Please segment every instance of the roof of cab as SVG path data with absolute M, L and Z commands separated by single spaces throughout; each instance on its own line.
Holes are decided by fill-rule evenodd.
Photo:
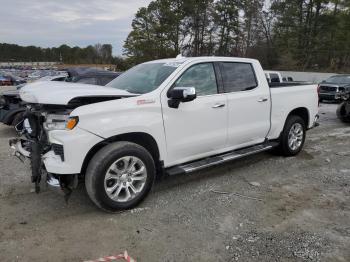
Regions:
M 259 61 L 255 59 L 236 57 L 232 57 L 212 56 L 207 56 L 191 57 L 187 57 L 179 56 L 175 58 L 170 58 L 155 60 L 147 62 L 145 63 L 158 63 L 160 62 L 165 63 L 169 63 L 173 62 L 180 63 L 198 61 L 229 61 L 231 60 L 237 62 L 250 62 L 250 63 L 254 62 L 258 62 Z

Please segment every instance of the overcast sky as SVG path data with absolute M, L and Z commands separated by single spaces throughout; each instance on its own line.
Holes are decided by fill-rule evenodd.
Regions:
M 0 42 L 5 43 L 13 43 L 21 45 L 34 45 L 44 47 L 52 47 L 67 44 L 71 46 L 77 45 L 83 47 L 91 44 L 104 43 L 113 45 L 113 52 L 116 56 L 122 54 L 122 46 L 131 28 L 131 22 L 135 14 L 140 7 L 147 6 L 150 0 L 46 0 L 0 0 Z

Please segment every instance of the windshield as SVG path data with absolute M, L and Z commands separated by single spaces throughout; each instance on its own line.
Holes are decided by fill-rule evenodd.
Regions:
M 149 63 L 145 64 L 141 64 L 134 67 L 122 74 L 111 82 L 107 84 L 107 86 L 127 91 L 131 93 L 140 94 L 144 94 L 152 91 L 158 88 L 170 75 L 179 65 L 178 63 Z
M 333 76 L 329 78 L 325 81 L 329 83 L 342 84 L 350 84 L 350 76 Z

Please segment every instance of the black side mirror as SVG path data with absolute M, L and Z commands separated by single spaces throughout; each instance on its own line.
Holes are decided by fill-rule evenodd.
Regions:
M 168 103 L 169 107 L 174 108 L 178 108 L 181 101 L 182 102 L 189 102 L 194 100 L 195 98 L 196 100 L 196 91 L 194 87 L 175 87 L 168 92 L 168 98 L 170 98 L 168 101 Z

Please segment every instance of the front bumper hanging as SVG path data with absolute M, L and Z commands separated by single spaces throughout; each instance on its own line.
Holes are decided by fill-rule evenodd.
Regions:
M 46 183 L 49 189 L 53 191 L 64 195 L 66 201 L 67 201 L 72 192 L 73 189 L 77 187 L 78 183 L 78 175 L 73 174 L 71 175 L 55 175 L 47 172 L 42 162 L 42 156 L 41 147 L 38 142 L 32 141 L 22 138 L 15 138 L 9 140 L 9 145 L 11 149 L 13 157 L 14 155 L 23 162 L 29 158 L 31 163 L 31 169 L 32 173 L 31 178 L 32 182 L 35 183 L 35 190 L 38 194 L 40 191 L 40 182 L 42 176 L 46 177 Z

